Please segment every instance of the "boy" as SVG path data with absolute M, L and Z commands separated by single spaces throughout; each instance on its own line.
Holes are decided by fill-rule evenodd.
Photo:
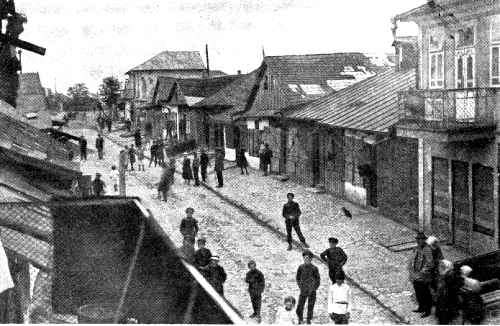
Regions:
M 211 256 L 210 263 L 207 268 L 207 275 L 206 277 L 208 281 L 217 292 L 223 296 L 224 294 L 223 285 L 226 280 L 227 276 L 223 267 L 218 264 L 219 260 L 219 256 Z
M 284 299 L 284 307 L 279 310 L 276 316 L 275 323 L 278 324 L 285 325 L 294 324 L 298 324 L 296 312 L 292 309 L 295 307 L 295 298 L 291 296 L 289 296 Z
M 205 248 L 206 243 L 206 239 L 200 238 L 197 242 L 198 246 L 198 250 L 196 250 L 194 259 L 195 263 L 195 266 L 204 274 L 203 272 L 206 268 L 210 262 L 210 258 L 212 257 L 212 253 L 209 249 Z
M 93 191 L 94 196 L 99 197 L 104 195 L 105 189 L 105 184 L 101 179 L 101 175 L 100 173 L 96 173 L 95 178 L 92 183 Z
M 330 286 L 328 296 L 328 312 L 331 318 L 335 324 L 348 324 L 352 307 L 352 299 L 350 287 L 344 282 L 345 278 L 344 272 L 340 269 L 335 276 L 335 282 Z
M 284 204 L 282 211 L 282 215 L 285 219 L 286 230 L 287 234 L 288 250 L 292 250 L 292 228 L 295 230 L 299 239 L 305 248 L 309 247 L 305 240 L 300 228 L 299 218 L 301 214 L 301 211 L 298 203 L 293 201 L 294 197 L 294 193 L 287 193 L 287 203 Z
M 343 250 L 339 247 L 337 247 L 338 243 L 338 239 L 333 237 L 328 239 L 330 247 L 320 254 L 321 259 L 328 264 L 329 272 L 329 276 L 332 282 L 335 283 L 335 277 L 336 273 L 340 270 L 341 271 L 343 267 L 347 260 L 347 256 Z
M 256 267 L 255 261 L 251 260 L 248 263 L 249 272 L 248 270 L 245 280 L 249 286 L 248 290 L 250 295 L 252 306 L 254 313 L 249 317 L 251 318 L 257 317 L 258 322 L 260 322 L 261 316 L 260 314 L 261 310 L 262 294 L 264 290 L 265 286 L 265 282 L 264 275 Z
M 145 156 L 144 153 L 144 149 L 141 145 L 141 147 L 138 147 L 137 151 L 138 167 L 138 171 L 141 171 L 141 168 L 144 173 L 145 169 L 144 160 Z
M 186 214 L 186 218 L 182 219 L 180 226 L 180 231 L 184 238 L 187 238 L 192 239 L 191 240 L 194 245 L 194 240 L 197 234 L 199 229 L 197 220 L 193 218 L 194 210 L 193 208 L 189 207 L 185 210 Z
M 299 323 L 303 323 L 303 311 L 306 300 L 308 301 L 307 324 L 310 324 L 313 317 L 313 312 L 316 299 L 316 291 L 320 284 L 320 276 L 318 268 L 312 264 L 313 253 L 307 249 L 303 253 L 304 264 L 300 265 L 297 271 L 296 279 L 300 292 L 296 313 L 297 312 Z

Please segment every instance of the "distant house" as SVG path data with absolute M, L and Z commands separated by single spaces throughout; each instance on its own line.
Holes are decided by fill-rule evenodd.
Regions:
M 20 83 L 16 103 L 16 109 L 25 119 L 26 117 L 28 123 L 42 129 L 49 128 L 52 126 L 50 113 L 48 110 L 48 103 L 46 97 L 45 90 L 41 84 L 39 73 L 22 73 L 19 79 Z

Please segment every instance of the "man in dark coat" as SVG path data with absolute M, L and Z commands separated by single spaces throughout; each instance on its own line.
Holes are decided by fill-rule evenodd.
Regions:
M 180 226 L 180 231 L 184 238 L 190 237 L 188 238 L 192 239 L 193 244 L 194 240 L 199 230 L 197 219 L 193 218 L 194 210 L 193 208 L 189 207 L 185 210 L 186 214 L 186 217 L 182 219 Z
M 308 302 L 308 307 L 306 324 L 310 324 L 313 318 L 313 314 L 316 297 L 316 291 L 320 284 L 320 276 L 318 268 L 312 264 L 313 253 L 306 249 L 303 253 L 304 264 L 300 265 L 297 271 L 296 278 L 297 284 L 300 290 L 300 294 L 296 311 L 298 317 L 299 323 L 303 323 L 303 312 L 306 300 Z
M 221 149 L 219 149 L 216 154 L 214 168 L 216 173 L 218 184 L 216 187 L 220 188 L 223 187 L 223 180 L 224 160 L 224 155 Z
M 136 160 L 136 151 L 133 144 L 132 144 L 128 152 L 130 164 L 131 166 L 131 171 L 134 171 L 134 164 Z
M 256 318 L 260 323 L 261 313 L 262 294 L 265 287 L 265 281 L 264 276 L 261 271 L 257 270 L 255 261 L 251 260 L 248 263 L 249 270 L 246 275 L 245 282 L 248 283 L 249 287 L 248 289 L 254 313 L 249 318 Z
M 95 146 L 98 152 L 98 157 L 99 159 L 103 159 L 104 141 L 104 140 L 101 134 L 99 134 L 95 142 Z
M 247 176 L 248 174 L 248 163 L 245 154 L 245 149 L 238 149 L 236 153 L 236 163 L 238 167 L 240 167 L 242 176 L 246 172 Z
M 209 166 L 210 162 L 209 163 L 209 158 L 205 150 L 205 149 L 202 148 L 200 152 L 200 162 L 202 181 L 205 182 L 206 182 L 207 172 L 207 167 Z
M 273 156 L 272 150 L 269 148 L 269 144 L 265 143 L 265 148 L 262 155 L 262 161 L 264 172 L 264 176 L 267 176 L 270 171 L 271 161 L 271 160 Z
M 198 186 L 200 185 L 199 180 L 199 173 L 200 161 L 196 152 L 193 153 L 192 168 L 192 172 L 194 179 L 195 183 L 194 186 Z
M 164 163 L 164 144 L 163 140 L 159 139 L 157 143 L 156 153 L 157 161 L 158 159 L 158 164 L 162 165 Z M 156 167 L 156 162 L 155 165 Z
M 421 317 L 425 318 L 430 315 L 432 306 L 432 296 L 430 290 L 430 284 L 432 280 L 433 262 L 432 250 L 425 242 L 427 238 L 423 232 L 418 232 L 416 239 L 418 245 L 410 261 L 409 268 L 410 281 L 413 283 L 416 299 L 419 307 L 412 312 L 422 313 Z
M 219 265 L 219 256 L 212 256 L 210 260 L 210 264 L 206 270 L 206 277 L 208 281 L 217 292 L 223 296 L 224 292 L 223 285 L 227 278 L 226 272 L 223 267 Z
M 79 141 L 80 149 L 80 159 L 83 160 L 87 160 L 87 141 L 83 134 L 81 136 Z
M 152 163 L 154 160 L 154 165 L 156 168 L 157 162 L 157 142 L 153 140 L 151 145 L 150 148 L 150 157 L 149 166 L 150 168 Z
M 288 193 L 287 196 L 288 202 L 284 204 L 282 212 L 282 216 L 285 218 L 285 222 L 287 234 L 288 250 L 292 250 L 292 228 L 295 229 L 301 243 L 307 248 L 309 247 L 305 240 L 305 238 L 301 232 L 299 218 L 301 214 L 300 208 L 298 203 L 293 201 L 294 197 L 294 193 Z
M 93 193 L 95 196 L 99 197 L 104 195 L 104 192 L 105 184 L 101 179 L 101 175 L 100 173 L 96 173 L 95 178 L 92 183 Z
M 112 129 L 112 125 L 111 112 L 110 115 L 107 116 L 106 119 L 107 128 L 109 133 L 110 133 Z
M 329 276 L 332 282 L 332 284 L 336 282 L 336 278 L 337 272 L 342 271 L 343 267 L 347 260 L 347 256 L 341 247 L 337 247 L 338 243 L 338 239 L 333 237 L 328 239 L 330 247 L 320 254 L 321 259 L 328 264 L 329 272 Z

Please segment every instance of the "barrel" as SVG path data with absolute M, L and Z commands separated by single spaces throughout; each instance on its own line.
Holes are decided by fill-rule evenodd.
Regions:
M 82 306 L 78 308 L 77 313 L 78 319 L 78 323 L 87 324 L 108 324 L 113 323 L 117 308 L 119 304 L 113 303 L 96 303 L 94 304 L 87 304 Z M 120 314 L 119 323 L 125 323 L 125 315 L 122 310 L 122 313 Z

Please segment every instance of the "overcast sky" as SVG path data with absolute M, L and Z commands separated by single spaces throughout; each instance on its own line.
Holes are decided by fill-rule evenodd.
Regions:
M 423 4 L 426 0 L 351 0 L 347 1 L 329 0 L 100 0 L 46 0 L 42 1 L 16 0 L 17 10 L 26 14 L 29 19 L 21 38 L 47 48 L 47 53 L 44 57 L 23 51 L 23 72 L 39 71 L 41 75 L 43 86 L 53 88 L 56 80 L 58 92 L 65 92 L 69 86 L 77 82 L 85 82 L 94 93 L 102 79 L 111 74 L 124 81 L 126 71 L 164 50 L 199 50 L 203 55 L 205 43 L 209 43 L 210 69 L 219 69 L 228 73 L 249 72 L 261 63 L 263 46 L 267 55 L 344 52 L 348 51 L 371 52 L 390 52 L 392 40 L 390 17 Z M 404 32 L 411 35 L 414 31 L 411 27 Z

